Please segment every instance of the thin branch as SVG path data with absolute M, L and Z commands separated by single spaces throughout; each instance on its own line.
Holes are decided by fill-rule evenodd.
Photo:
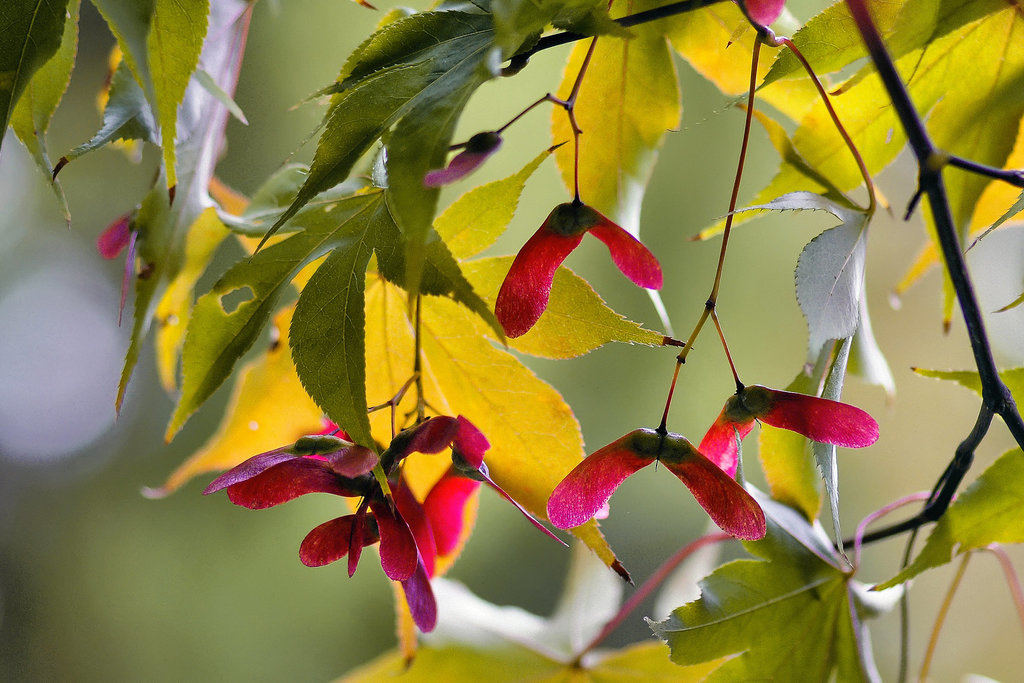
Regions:
M 941 516 L 973 461 L 973 450 L 987 432 L 993 414 L 999 414 L 1018 444 L 1024 448 L 1024 423 L 1008 389 L 999 377 L 972 282 L 963 255 L 942 175 L 942 169 L 953 158 L 937 150 L 928 133 L 923 120 L 917 111 L 871 16 L 865 0 L 847 0 L 847 4 L 881 80 L 905 131 L 919 168 L 919 193 L 927 196 L 932 212 L 936 234 L 948 274 L 957 297 L 981 381 L 983 405 L 971 435 L 958 447 L 956 455 L 936 485 L 934 496 L 920 516 L 901 525 L 865 536 L 864 543 L 919 526 Z
M 742 138 L 736 172 L 728 209 L 716 271 L 712 287 L 701 314 L 690 335 L 676 359 L 676 364 L 666 402 L 661 423 L 657 431 L 663 434 L 667 432 L 666 423 L 680 369 L 708 318 L 714 315 L 726 257 L 748 146 L 754 108 L 758 63 L 763 37 L 759 34 L 755 39 L 752 54 L 748 98 L 745 114 L 744 132 Z M 743 388 L 737 374 L 723 334 L 719 326 L 720 336 L 732 369 L 738 392 Z M 719 324 L 716 316 L 715 323 Z
M 613 20 L 619 26 L 626 28 L 682 14 L 721 2 L 724 0 L 683 0 L 663 6 L 640 12 Z M 521 53 L 514 55 L 510 60 L 509 66 L 503 70 L 503 75 L 513 75 L 526 66 L 532 56 L 546 49 L 575 42 L 592 36 L 569 31 L 542 36 L 528 49 Z
M 1024 188 L 1024 170 L 1002 169 L 982 164 L 953 155 L 949 155 L 947 161 L 948 165 L 962 169 L 976 174 L 985 176 L 996 180 L 1000 180 L 1016 187 Z

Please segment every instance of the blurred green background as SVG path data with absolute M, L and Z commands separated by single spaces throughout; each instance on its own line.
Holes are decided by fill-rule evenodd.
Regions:
M 220 416 L 228 392 L 222 389 L 170 446 L 161 439 L 173 403 L 159 388 L 149 346 L 133 379 L 125 409 L 115 422 L 112 401 L 129 330 L 116 327 L 121 264 L 100 260 L 93 245 L 98 232 L 140 200 L 155 171 L 158 155 L 148 149 L 137 166 L 115 150 L 100 151 L 69 164 L 61 175 L 74 218 L 68 231 L 41 176 L 13 137 L 7 137 L 0 160 L 0 681 L 328 680 L 394 645 L 391 593 L 386 578 L 369 563 L 351 580 L 340 566 L 309 570 L 298 561 L 297 544 L 309 529 L 337 512 L 337 501 L 310 497 L 260 514 L 232 506 L 221 496 L 201 497 L 206 480 L 193 482 L 166 500 L 145 500 L 139 488 L 157 484 L 209 436 Z M 881 389 L 850 380 L 845 398 L 875 415 L 883 436 L 873 448 L 840 454 L 842 516 L 848 533 L 862 516 L 899 496 L 930 487 L 974 422 L 978 400 L 962 389 L 913 376 L 909 367 L 966 368 L 972 363 L 961 325 L 941 333 L 939 278 L 933 273 L 894 310 L 888 296 L 925 237 L 919 220 L 906 224 L 882 215 L 871 230 L 868 294 L 875 330 L 896 377 L 898 396 L 888 403 Z M 290 108 L 332 79 L 350 50 L 369 32 L 380 15 L 339 0 L 292 0 L 258 3 L 237 98 L 251 125 L 231 121 L 220 178 L 247 193 L 287 159 L 307 160 L 313 146 L 299 147 L 323 113 L 318 105 Z M 684 124 L 669 134 L 644 207 L 642 237 L 662 262 L 667 277 L 663 295 L 678 335 L 688 332 L 707 297 L 719 244 L 687 241 L 727 209 L 743 114 L 682 63 Z M 765 217 L 738 230 L 729 255 L 719 311 L 744 380 L 784 387 L 802 364 L 807 334 L 793 294 L 792 272 L 802 244 L 833 223 L 820 213 Z M 560 390 L 577 412 L 590 451 L 635 427 L 656 425 L 674 364 L 672 350 L 609 346 L 576 361 L 525 361 Z M 569 554 L 532 530 L 511 508 L 485 493 L 476 532 L 451 574 L 487 600 L 549 614 L 560 590 Z M 983 556 L 972 563 L 940 640 L 934 680 L 958 680 L 970 672 L 1019 681 L 1022 628 L 994 560 Z M 621 487 L 603 529 L 620 558 L 640 581 L 705 527 L 705 516 L 675 479 L 650 467 Z M 53 157 L 88 138 L 100 125 L 94 97 L 104 81 L 112 38 L 91 5 L 84 3 L 78 68 L 49 134 Z M 733 389 L 725 361 L 709 330 L 683 372 L 668 426 L 698 440 Z M 497 125 L 558 83 L 567 47 L 542 53 L 519 76 L 486 85 L 463 119 L 462 136 Z M 987 311 L 1019 295 L 1022 241 L 1011 228 L 971 252 Z M 568 264 L 589 279 L 615 309 L 652 327 L 658 323 L 646 295 L 625 283 L 595 241 L 585 241 Z M 512 228 L 495 249 L 510 254 L 566 194 L 549 161 L 529 185 Z M 537 111 L 510 131 L 503 151 L 474 177 L 474 183 L 505 176 L 549 144 L 548 114 Z M 917 663 L 952 573 L 948 568 L 917 579 L 911 596 L 913 661 Z M 1022 309 L 990 319 L 1001 360 L 1007 367 L 1022 365 Z M 895 572 L 904 543 L 891 540 L 866 551 L 863 580 L 884 580 Z M 885 679 L 893 678 L 898 654 L 896 617 L 873 623 L 874 647 Z M 776 160 L 760 130 L 754 132 L 755 155 L 744 184 L 746 198 L 771 177 Z M 881 178 L 897 214 L 912 190 L 913 168 L 903 158 Z M 641 614 L 662 618 L 647 605 L 608 642 L 615 646 L 651 637 Z M 979 453 L 977 472 L 1012 444 L 998 425 Z M 806 19 L 814 5 L 793 3 L 792 10 Z

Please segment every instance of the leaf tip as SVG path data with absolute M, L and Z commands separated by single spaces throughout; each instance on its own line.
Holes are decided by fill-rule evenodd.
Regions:
M 62 156 L 54 167 L 51 174 L 51 182 L 55 181 L 58 174 L 62 169 L 63 167 L 67 165 L 70 161 L 67 156 Z
M 635 587 L 635 584 L 631 577 L 630 573 L 618 559 L 615 559 L 609 567 L 614 571 L 630 585 Z

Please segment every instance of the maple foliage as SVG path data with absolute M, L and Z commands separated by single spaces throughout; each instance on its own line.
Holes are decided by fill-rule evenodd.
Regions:
M 220 387 L 235 382 L 220 428 L 149 497 L 169 496 L 192 478 L 217 471 L 205 493 L 225 491 L 234 504 L 261 510 L 316 491 L 344 499 L 334 520 L 312 520 L 299 552 L 303 564 L 316 568 L 346 558 L 351 577 L 365 547 L 378 547 L 382 570 L 395 586 L 398 648 L 347 677 L 356 682 L 405 669 L 410 680 L 470 680 L 513 666 L 512 680 L 880 680 L 866 623 L 909 593 L 908 580 L 965 553 L 1024 541 L 1019 517 L 1024 427 L 1014 401 L 1024 395 L 1022 368 L 998 372 L 963 253 L 970 242 L 1013 227 L 1024 198 L 1024 15 L 1016 3 L 854 0 L 829 5 L 799 28 L 782 1 L 445 0 L 422 10 L 390 9 L 314 97 L 324 109 L 309 164 L 285 163 L 246 198 L 236 195 L 214 178 L 228 117 L 246 118 L 233 100 L 254 8 L 241 0 L 91 0 L 118 43 L 102 98 L 102 125 L 88 140 L 52 160 L 45 133 L 66 89 L 78 51 L 80 0 L 13 0 L 0 9 L 0 112 L 50 183 L 63 216 L 72 214 L 57 178 L 61 168 L 108 145 L 158 147 L 160 172 L 132 212 L 112 218 L 97 247 L 107 259 L 126 251 L 122 308 L 131 289 L 134 316 L 116 403 L 119 410 L 151 329 L 161 384 L 176 402 L 165 433 L 170 441 Z M 908 521 L 843 539 L 837 447 L 878 449 L 879 423 L 840 396 L 849 376 L 896 394 L 883 340 L 872 332 L 866 293 L 869 229 L 887 199 L 874 180 L 909 145 L 919 185 L 907 214 L 920 203 L 930 236 L 896 290 L 902 294 L 932 266 L 942 265 L 943 324 L 951 326 L 958 303 L 976 368 L 957 372 L 918 371 L 977 391 L 981 407 L 920 513 Z M 677 339 L 666 308 L 675 276 L 660 263 L 689 245 L 689 235 L 649 238 L 641 214 L 646 189 L 687 96 L 678 84 L 680 59 L 728 96 L 748 93 L 731 204 L 695 237 L 720 242 L 714 279 L 673 285 L 711 290 L 688 337 Z M 661 549 L 667 564 L 620 607 L 622 587 L 639 579 L 599 528 L 622 481 L 653 462 L 680 478 L 706 513 L 751 556 L 710 567 L 695 599 L 679 600 L 668 618 L 647 621 L 660 641 L 599 653 L 603 641 L 693 548 Z M 764 213 L 818 212 L 832 220 L 794 258 L 794 298 L 804 318 L 807 346 L 786 390 L 744 383 L 717 306 L 739 289 L 756 296 L 762 273 L 725 270 L 732 230 Z M 490 604 L 443 577 L 488 519 L 475 519 L 480 491 L 510 501 L 540 533 L 579 541 L 572 578 L 552 619 Z M 614 342 L 665 367 L 669 387 L 660 423 L 619 425 L 622 437 L 588 454 L 573 407 L 522 356 L 567 361 Z M 668 429 L 674 391 L 715 346 L 716 333 L 736 388 L 700 441 Z M 651 298 L 656 324 L 642 325 L 619 316 L 591 284 L 563 264 L 589 234 L 604 243 L 616 268 Z M 493 93 L 526 68 L 538 53 L 567 44 L 564 72 L 525 109 L 488 101 L 488 129 L 467 132 L 459 120 L 484 85 Z M 915 559 L 875 590 L 855 577 L 872 543 L 937 522 Z M 537 141 L 522 169 L 495 181 L 473 180 L 508 150 L 507 130 L 536 107 L 550 107 L 550 140 Z M 780 158 L 778 170 L 745 207 L 737 201 L 754 120 Z M 1005 425 L 1017 444 L 955 497 L 992 426 Z M 563 198 L 552 209 L 521 200 L 545 164 L 561 178 Z M 514 218 L 539 227 L 525 242 L 503 237 Z M 245 253 L 225 269 L 214 256 L 231 241 Z M 629 391 L 607 393 L 606 419 L 613 422 Z M 743 459 L 743 441 L 760 424 L 757 458 Z M 759 464 L 769 493 L 746 482 Z M 819 520 L 829 502 L 831 537 Z M 796 28 L 790 40 L 768 26 Z

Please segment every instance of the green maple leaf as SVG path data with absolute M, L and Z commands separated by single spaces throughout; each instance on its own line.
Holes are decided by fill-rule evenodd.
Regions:
M 701 599 L 676 609 L 668 619 L 650 624 L 656 635 L 668 642 L 675 663 L 690 664 L 731 657 L 705 680 L 712 681 L 758 680 L 829 680 L 833 675 L 840 681 L 880 680 L 871 657 L 868 635 L 864 620 L 891 598 L 874 603 L 833 548 L 819 525 L 811 526 L 799 513 L 759 494 L 758 498 L 768 517 L 768 533 L 762 541 L 744 543 L 744 547 L 758 559 L 737 560 L 722 566 L 700 583 Z
M 78 35 L 79 0 L 75 0 L 69 4 L 69 16 L 65 22 L 58 50 L 31 77 L 10 115 L 11 126 L 45 176 L 50 180 L 52 165 L 49 159 L 46 144 L 46 134 L 55 111 L 63 96 L 69 82 L 77 51 Z M 65 195 L 60 185 L 55 181 L 50 184 L 66 220 L 70 225 L 70 213 Z
M 143 200 L 131 226 L 139 235 L 138 255 L 145 275 L 136 278 L 134 316 L 130 342 L 119 384 L 116 405 L 119 410 L 130 378 L 138 359 L 141 347 L 156 316 L 156 311 L 163 296 L 185 263 L 187 235 L 190 227 L 210 204 L 208 190 L 217 156 L 216 151 L 221 139 L 216 132 L 227 114 L 218 98 L 199 88 L 189 91 L 181 120 L 177 121 L 175 198 L 172 203 L 166 187 L 166 169 Z M 239 0 L 219 0 L 209 20 L 223 40 L 206 43 L 204 55 L 205 66 L 221 83 L 230 80 L 235 72 L 240 46 L 245 42 L 233 39 L 246 30 L 245 22 L 236 21 L 249 7 Z M 108 6 L 105 2 L 98 5 L 125 49 L 141 49 L 149 27 L 142 15 L 143 5 L 112 3 Z M 125 50 L 125 58 L 137 79 L 146 62 L 136 50 L 133 57 Z
M 722 663 L 718 661 L 680 668 L 670 661 L 663 643 L 637 643 L 621 649 L 589 652 L 577 661 L 578 654 L 615 614 L 622 594 L 622 581 L 576 543 L 565 589 L 552 617 L 544 618 L 516 607 L 500 606 L 482 600 L 460 584 L 442 578 L 432 581 L 439 602 L 439 621 L 436 631 L 423 635 L 423 644 L 410 664 L 399 651 L 388 652 L 340 679 L 339 683 L 358 683 L 382 680 L 400 674 L 403 680 L 412 683 L 443 681 L 460 682 L 490 681 L 510 683 L 523 680 L 574 683 L 602 683 L 699 681 Z
M 263 331 L 291 283 L 302 268 L 326 256 L 302 290 L 293 320 L 290 337 L 297 372 L 308 392 L 334 421 L 345 426 L 352 439 L 372 446 L 366 410 L 364 331 L 364 279 L 371 255 L 376 254 L 380 273 L 401 285 L 404 274 L 404 239 L 389 210 L 387 190 L 369 190 L 328 202 L 322 198 L 296 215 L 292 222 L 300 231 L 233 265 L 195 305 L 184 346 L 182 394 L 166 434 L 171 437 L 187 419 L 229 377 L 236 364 Z M 477 296 L 442 241 L 435 239 L 427 249 L 422 291 L 426 294 L 450 296 L 495 328 L 498 324 L 484 301 Z M 246 299 L 236 306 L 226 305 L 232 296 Z M 273 196 L 274 180 L 264 196 Z
M 287 210 L 281 214 L 263 238 L 269 237 L 316 195 L 345 180 L 364 153 L 387 132 L 387 181 L 392 190 L 388 201 L 397 223 L 406 237 L 406 284 L 411 296 L 418 292 L 439 191 L 422 185 L 427 170 L 443 166 L 455 124 L 470 95 L 496 72 L 492 58 L 494 31 L 489 14 L 454 11 L 416 13 L 387 24 L 361 46 L 346 65 L 337 84 L 326 91 L 334 93 L 307 177 Z
M 42 68 L 59 49 L 63 39 L 68 0 L 7 0 L 0 9 L 0 35 L 4 36 L 0 44 L 0 131 L 5 131 L 20 98 L 38 70 Z

